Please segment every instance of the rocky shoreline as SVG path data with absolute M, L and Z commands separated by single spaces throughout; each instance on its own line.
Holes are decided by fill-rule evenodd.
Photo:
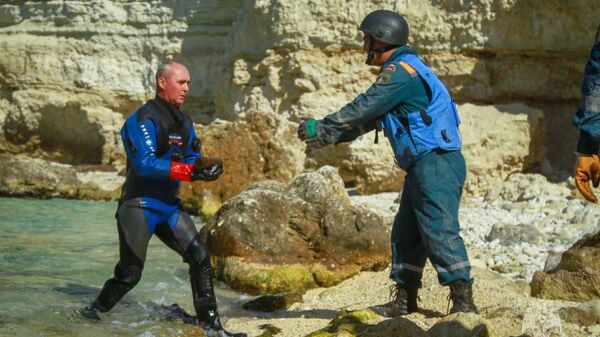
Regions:
M 343 272 L 320 287 L 318 283 L 299 289 L 287 288 L 288 291 L 300 291 L 302 301 L 291 305 L 287 310 L 265 313 L 254 311 L 233 310 L 243 315 L 234 315 L 226 322 L 229 329 L 246 331 L 255 336 L 387 336 L 393 331 L 416 331 L 424 336 L 444 336 L 435 332 L 455 322 L 472 327 L 460 333 L 454 333 L 449 336 L 473 336 L 474 327 L 483 324 L 489 336 L 528 336 L 532 337 L 585 336 L 600 336 L 600 302 L 597 294 L 587 299 L 577 299 L 573 301 L 542 299 L 531 296 L 534 274 L 556 270 L 565 251 L 586 234 L 597 232 L 600 210 L 579 197 L 571 180 L 559 183 L 551 182 L 541 174 L 515 173 L 483 195 L 464 194 L 459 215 L 464 238 L 474 267 L 475 283 L 475 300 L 481 309 L 481 314 L 462 317 L 451 315 L 444 318 L 447 308 L 447 289 L 438 285 L 434 271 L 429 264 L 420 298 L 423 311 L 400 319 L 385 319 L 370 312 L 367 307 L 386 302 L 391 283 L 387 275 L 390 270 Z M 290 205 L 305 204 L 311 197 L 317 210 L 327 201 L 338 200 L 340 204 L 376 214 L 389 230 L 399 202 L 399 193 L 393 192 L 364 195 L 343 188 L 343 182 L 334 168 L 322 168 L 318 172 L 301 175 L 287 187 L 282 183 L 268 181 L 254 185 L 248 191 L 255 193 L 265 193 L 273 198 L 279 190 Z M 78 172 L 67 166 L 53 165 L 59 170 L 73 170 L 75 174 L 71 183 L 50 169 L 35 166 L 42 162 L 25 158 L 12 158 L 4 163 L 16 163 L 32 169 L 31 174 L 52 177 L 57 180 L 41 179 L 39 185 L 23 196 L 33 196 L 86 198 L 84 193 L 65 193 L 70 187 L 82 192 L 86 187 L 82 180 L 87 178 L 92 190 L 100 188 L 114 194 L 121 178 L 116 172 L 98 171 Z M 183 336 L 197 336 L 197 331 L 182 325 Z M 233 199 L 240 198 L 242 205 L 252 205 L 243 192 Z M 598 277 L 598 265 L 588 265 L 593 277 Z M 4 188 L 19 185 L 22 191 L 33 185 L 17 182 Z M 286 188 L 302 192 L 298 200 Z M 325 190 L 310 190 L 312 185 L 322 186 Z M 319 172 L 324 172 L 325 181 L 318 181 Z M 271 200 L 262 200 L 270 205 L 281 196 Z M 53 186 L 62 186 L 62 190 L 49 188 Z M 93 192 L 87 195 L 99 196 L 103 194 Z M 260 205 L 254 205 L 251 209 L 260 210 Z M 2 179 L 19 176 L 8 174 Z M 233 216 L 240 212 L 233 208 Z M 276 289 L 263 285 L 272 292 Z M 219 214 L 212 219 L 218 222 Z M 7 190 L 15 196 L 15 190 Z M 242 266 L 250 262 L 240 261 Z
M 434 271 L 429 262 L 424 276 L 424 285 L 420 293 L 421 312 L 397 319 L 386 319 L 369 312 L 368 307 L 387 302 L 391 282 L 388 277 L 389 269 L 378 272 L 363 272 L 333 287 L 312 289 L 306 292 L 301 303 L 292 304 L 287 310 L 268 314 L 257 313 L 257 317 L 230 318 L 227 325 L 233 329 L 244 330 L 255 336 L 269 336 L 267 326 L 281 331 L 273 336 L 418 336 L 493 336 L 568 337 L 600 336 L 600 303 L 598 299 L 577 301 L 551 300 L 532 297 L 530 283 L 536 271 L 557 269 L 562 253 L 584 235 L 598 231 L 598 211 L 595 205 L 589 204 L 577 196 L 571 181 L 558 184 L 549 182 L 543 176 L 534 174 L 517 174 L 486 196 L 465 198 L 460 212 L 462 231 L 474 269 L 475 282 L 474 293 L 475 300 L 480 309 L 480 315 L 453 314 L 446 317 L 448 290 L 438 284 Z M 387 220 L 391 220 L 398 206 L 398 193 L 385 193 L 376 195 L 352 197 L 353 203 L 377 211 Z M 456 324 L 471 328 L 457 329 Z M 344 317 L 351 318 L 343 325 Z M 590 265 L 591 269 L 599 267 Z

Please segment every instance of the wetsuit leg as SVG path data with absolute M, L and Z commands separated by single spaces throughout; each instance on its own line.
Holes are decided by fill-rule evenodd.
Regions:
M 114 277 L 106 281 L 103 288 L 96 301 L 97 309 L 103 312 L 110 310 L 126 293 L 135 287 L 141 278 L 147 251 L 148 244 L 152 234 L 149 229 L 144 210 L 140 205 L 141 199 L 132 199 L 121 204 L 117 212 L 117 224 L 119 236 L 119 244 L 120 258 L 114 270 Z
M 215 336 L 224 337 L 228 336 L 241 337 L 246 337 L 245 333 L 230 333 L 224 330 L 220 321 L 220 317 L 218 312 L 212 277 L 209 252 L 205 244 L 201 241 L 198 233 L 191 219 L 187 213 L 182 210 L 178 211 L 169 219 L 168 226 L 164 225 L 156 228 L 155 234 L 168 246 L 180 254 L 185 262 L 189 264 L 190 281 L 192 289 L 194 306 L 200 326 L 205 330 L 205 334 L 210 337 Z

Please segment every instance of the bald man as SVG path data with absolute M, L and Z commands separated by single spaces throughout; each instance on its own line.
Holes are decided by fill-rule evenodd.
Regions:
M 229 333 L 223 329 L 217 309 L 211 274 L 210 258 L 206 245 L 200 240 L 197 230 L 189 216 L 180 206 L 180 200 L 177 196 L 181 181 L 216 180 L 223 171 L 221 160 L 203 157 L 200 140 L 196 136 L 191 118 L 180 110 L 189 92 L 190 76 L 185 66 L 172 61 L 161 63 L 156 74 L 156 96 L 138 109 L 127 119 L 121 130 L 121 135 L 127 158 L 127 171 L 116 215 L 118 229 L 120 258 L 115 268 L 114 277 L 106 281 L 103 288 L 95 301 L 80 311 L 86 318 L 99 319 L 98 312 L 108 312 L 129 291 L 140 281 L 149 241 L 154 234 L 170 248 L 178 253 L 189 266 L 190 277 L 194 306 L 199 323 L 208 337 L 222 337 L 227 336 L 246 337 L 244 333 Z

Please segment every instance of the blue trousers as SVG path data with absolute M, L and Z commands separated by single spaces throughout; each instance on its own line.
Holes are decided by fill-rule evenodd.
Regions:
M 459 233 L 458 210 L 463 187 L 466 176 L 466 167 L 463 155 L 460 151 L 446 152 L 442 151 L 434 151 L 422 157 L 409 168 L 405 180 L 399 210 L 395 218 L 391 235 L 392 265 L 390 276 L 397 283 L 420 289 L 423 268 L 428 257 L 437 272 L 440 284 L 445 285 L 458 280 L 473 282 L 470 273 L 471 268 L 464 243 Z

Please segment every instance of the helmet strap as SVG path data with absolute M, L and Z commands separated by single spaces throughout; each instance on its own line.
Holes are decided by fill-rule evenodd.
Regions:
M 374 57 L 375 56 L 374 45 L 374 39 L 370 38 L 369 45 L 366 62 L 364 62 L 368 65 L 371 65 Z

